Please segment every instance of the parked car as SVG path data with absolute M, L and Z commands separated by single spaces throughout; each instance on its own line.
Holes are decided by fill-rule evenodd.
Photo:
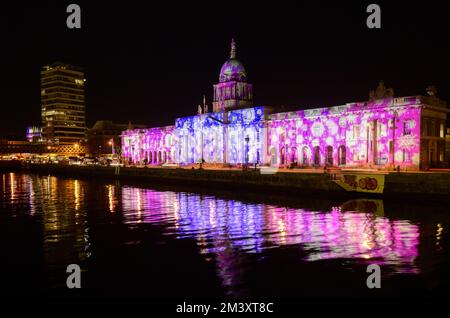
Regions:
M 80 158 L 76 157 L 69 157 L 69 165 L 81 165 L 81 162 Z
M 96 158 L 92 157 L 85 157 L 83 161 L 83 164 L 86 165 L 96 165 L 98 164 L 98 160 Z

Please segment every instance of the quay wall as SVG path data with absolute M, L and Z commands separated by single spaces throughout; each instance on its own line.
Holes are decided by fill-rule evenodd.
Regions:
M 235 191 L 250 191 L 260 193 L 280 193 L 292 195 L 305 195 L 312 194 L 327 197 L 353 197 L 404 198 L 415 200 L 425 199 L 450 201 L 450 173 L 446 172 L 438 173 L 391 173 L 385 176 L 384 194 L 375 194 L 348 192 L 332 181 L 330 175 L 325 173 L 301 173 L 281 172 L 271 175 L 265 175 L 253 170 L 242 171 L 238 170 L 220 170 L 164 168 L 113 167 L 95 166 L 78 166 L 47 164 L 29 164 L 21 169 L 34 172 L 77 177 L 87 177 L 91 178 L 100 177 L 115 179 L 127 179 L 143 181 L 151 184 L 176 185 L 225 189 Z

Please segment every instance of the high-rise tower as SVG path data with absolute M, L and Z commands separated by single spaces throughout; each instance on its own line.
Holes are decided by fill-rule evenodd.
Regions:
M 55 64 L 44 66 L 41 72 L 41 114 L 43 130 L 43 136 L 46 141 L 61 144 L 77 144 L 85 139 L 86 128 L 85 115 L 85 91 L 84 87 L 85 83 L 84 74 L 80 68 L 66 64 L 60 63 L 53 63 Z

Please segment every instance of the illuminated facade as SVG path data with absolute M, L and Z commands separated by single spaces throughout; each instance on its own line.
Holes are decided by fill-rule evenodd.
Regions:
M 122 140 L 122 157 L 127 159 L 129 162 L 138 163 L 159 164 L 171 162 L 175 152 L 174 133 L 173 126 L 169 126 L 165 127 L 162 127 L 146 129 L 128 129 L 123 132 L 121 136 Z
M 281 165 L 296 163 L 305 166 L 337 165 L 342 166 L 383 166 L 391 164 L 418 168 L 420 161 L 420 99 L 410 98 L 388 99 L 365 103 L 352 103 L 335 107 L 274 114 L 269 117 L 269 151 L 272 162 Z
M 42 133 L 42 127 L 32 126 L 28 127 L 27 128 L 26 137 L 28 142 L 34 143 L 38 142 L 42 142 L 44 141 Z
M 263 150 L 265 146 L 265 142 L 264 138 L 266 131 L 264 126 L 266 111 L 264 107 L 252 107 L 254 108 L 239 109 L 226 112 L 220 112 L 176 119 L 175 131 L 175 139 L 177 142 L 177 150 L 174 162 L 190 164 L 203 161 L 207 163 L 226 163 L 233 164 L 262 162 Z
M 125 131 L 122 135 L 125 145 L 122 150 L 123 156 L 137 164 L 145 159 L 152 163 L 170 162 L 180 164 L 193 164 L 201 162 L 223 164 L 251 164 L 256 163 L 284 167 L 312 167 L 335 166 L 345 167 L 400 168 L 404 170 L 412 170 L 443 165 L 445 161 L 445 123 L 448 110 L 445 102 L 437 98 L 433 87 L 428 89 L 428 96 L 418 96 L 395 98 L 392 89 L 385 89 L 383 81 L 370 95 L 369 101 L 324 108 L 307 109 L 282 113 L 272 113 L 269 108 L 261 106 L 253 107 L 253 95 L 252 86 L 247 83 L 247 75 L 243 66 L 236 58 L 236 44 L 232 41 L 230 58 L 221 68 L 218 84 L 214 86 L 213 112 L 209 113 L 206 104 L 199 106 L 199 115 L 175 119 L 175 126 L 136 131 Z M 161 128 L 171 133 L 170 143 L 164 142 L 168 137 L 155 136 L 142 143 L 142 135 L 152 135 Z M 166 160 L 160 161 L 150 160 L 149 155 L 160 151 L 167 153 Z M 161 144 L 166 145 L 167 149 L 161 150 Z

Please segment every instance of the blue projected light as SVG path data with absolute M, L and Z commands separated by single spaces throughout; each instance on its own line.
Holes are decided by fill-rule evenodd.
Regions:
M 264 114 L 264 107 L 254 107 L 245 109 L 235 110 L 228 112 L 228 120 L 225 120 L 225 112 L 219 112 L 187 117 L 177 118 L 175 124 L 175 135 L 178 141 L 177 148 L 175 153 L 176 161 L 181 164 L 190 164 L 202 162 L 213 163 L 223 163 L 225 162 L 234 164 L 243 163 L 252 163 L 259 162 L 262 157 L 261 151 L 262 147 L 262 140 Z

